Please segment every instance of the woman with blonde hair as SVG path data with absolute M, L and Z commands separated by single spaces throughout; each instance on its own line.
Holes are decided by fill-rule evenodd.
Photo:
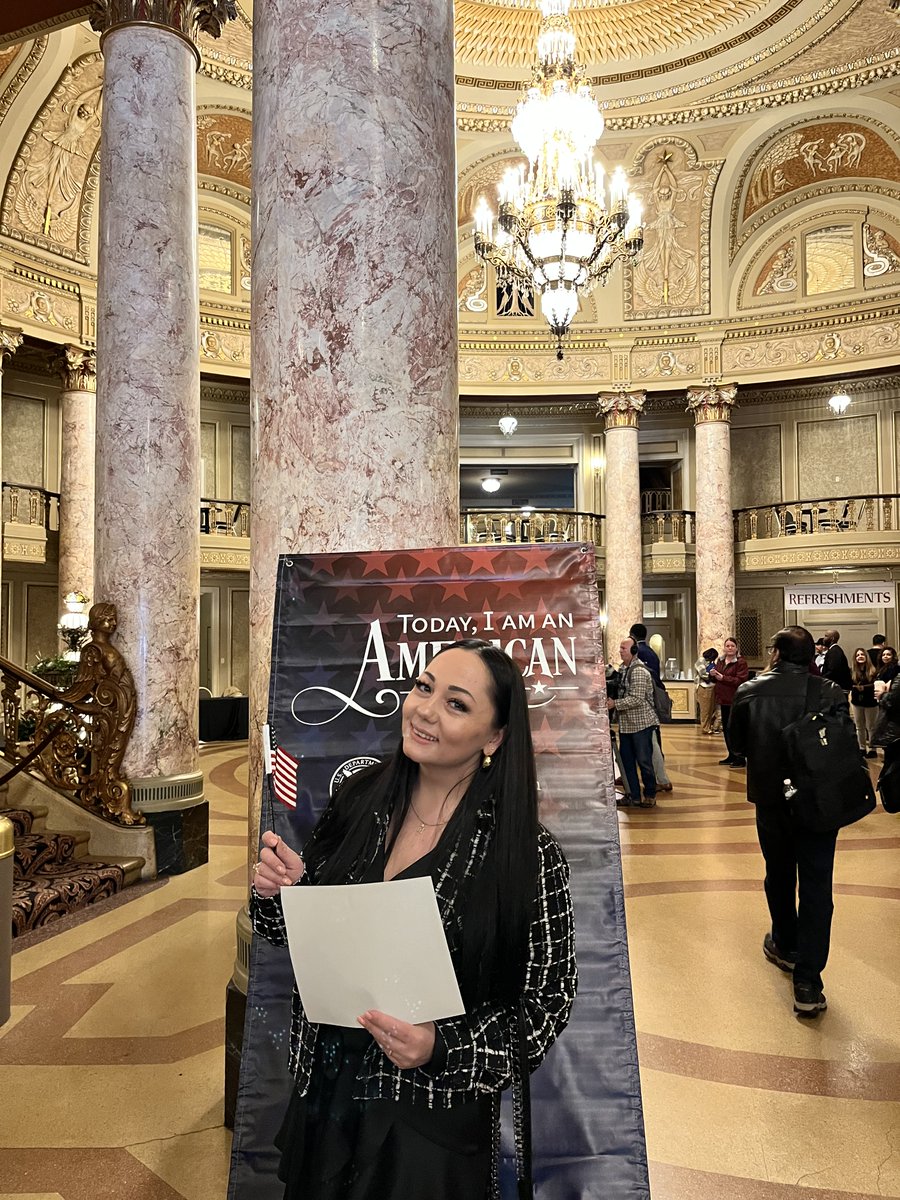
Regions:
M 850 698 L 851 710 L 856 727 L 860 750 L 868 758 L 876 758 L 877 754 L 871 743 L 872 732 L 878 712 L 877 701 L 875 695 L 875 670 L 868 652 L 865 648 L 858 647 L 853 654 L 851 676 L 852 680 Z

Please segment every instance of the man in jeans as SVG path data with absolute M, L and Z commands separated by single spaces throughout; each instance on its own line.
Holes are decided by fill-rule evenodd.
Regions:
M 637 656 L 637 642 L 629 636 L 620 642 L 620 653 L 624 668 L 620 676 L 618 699 L 608 699 L 608 709 L 618 712 L 619 748 L 622 764 L 632 803 L 644 807 L 653 807 L 656 802 L 657 783 L 653 768 L 653 739 L 658 720 L 653 704 L 653 680 L 649 670 Z M 637 768 L 639 768 L 644 788 L 644 796 L 642 801 Z
M 747 758 L 747 799 L 756 806 L 756 819 L 759 842 L 766 865 L 765 891 L 771 918 L 771 933 L 765 935 L 763 948 L 766 959 L 784 971 L 793 973 L 794 1011 L 800 1017 L 815 1017 L 827 1008 L 821 974 L 828 958 L 833 907 L 832 880 L 837 830 L 814 832 L 795 823 L 785 795 L 785 781 L 791 772 L 781 747 L 781 731 L 805 713 L 807 682 L 815 651 L 812 635 L 802 626 L 782 628 L 771 640 L 769 670 L 737 688 L 732 708 L 729 735 L 735 752 Z M 821 707 L 850 717 L 846 696 L 837 684 L 826 679 L 814 681 L 821 690 Z

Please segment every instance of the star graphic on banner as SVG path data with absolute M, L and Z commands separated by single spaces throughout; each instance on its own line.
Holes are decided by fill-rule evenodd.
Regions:
M 419 565 L 416 574 L 417 578 L 429 571 L 436 575 L 443 574 L 443 568 L 441 564 L 452 551 L 445 548 L 441 548 L 434 550 L 424 550 L 417 552 L 416 556 Z
M 535 696 L 543 695 L 543 693 L 547 690 L 545 684 L 539 680 L 538 682 L 534 684 L 531 690 Z
M 463 600 L 467 600 L 467 590 L 471 582 L 468 578 L 463 580 L 454 566 L 446 582 L 441 585 L 443 592 L 443 601 L 447 601 L 452 596 Z
M 538 754 L 560 755 L 559 745 L 564 736 L 564 731 L 553 727 L 547 715 L 542 715 L 540 726 L 533 730 L 535 749 Z
M 402 598 L 408 600 L 411 604 L 414 599 L 414 590 L 416 586 L 415 579 L 405 575 L 398 575 L 396 582 L 388 582 L 387 585 L 390 591 L 389 602 L 393 605 L 397 600 Z
M 370 553 L 366 556 L 363 574 L 363 578 L 368 578 L 372 576 L 381 576 L 385 578 L 389 578 L 389 572 L 386 568 L 386 562 L 389 556 L 385 553 Z

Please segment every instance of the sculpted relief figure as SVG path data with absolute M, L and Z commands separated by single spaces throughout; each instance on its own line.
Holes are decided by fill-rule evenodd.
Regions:
M 16 199 L 15 213 L 23 228 L 31 232 L 41 233 L 64 246 L 73 243 L 78 227 L 78 205 L 89 163 L 99 136 L 102 83 L 82 90 L 58 106 L 65 123 L 54 122 L 52 127 L 42 129 L 30 155 Z
M 779 142 L 766 153 L 756 169 L 750 184 L 748 198 L 754 210 L 767 203 L 787 187 L 788 182 L 783 169 L 785 163 L 794 158 L 802 138 L 801 133 L 795 133 Z
M 759 279 L 755 292 L 756 296 L 778 293 L 784 293 L 796 290 L 797 286 L 796 273 L 796 244 L 791 240 L 778 250 Z
M 900 257 L 892 245 L 885 231 L 869 224 L 863 224 L 863 244 L 865 260 L 864 275 L 869 278 L 876 277 L 889 273 L 900 271 Z
M 698 172 L 686 172 L 676 176 L 672 151 L 665 149 L 656 160 L 657 170 L 649 190 L 643 254 L 634 270 L 635 308 L 680 307 L 699 302 L 699 274 L 697 246 L 685 244 L 693 238 L 682 231 L 695 228 L 699 219 L 698 203 L 704 177 Z

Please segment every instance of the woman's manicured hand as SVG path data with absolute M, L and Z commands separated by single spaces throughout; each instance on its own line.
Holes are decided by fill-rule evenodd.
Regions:
M 436 1033 L 434 1023 L 410 1024 L 375 1010 L 369 1010 L 358 1018 L 359 1024 L 371 1034 L 389 1060 L 402 1070 L 423 1066 L 433 1057 Z
M 299 855 L 286 844 L 282 838 L 271 831 L 265 831 L 262 836 L 262 847 L 258 861 L 253 870 L 252 883 L 259 896 L 269 898 L 279 893 L 281 887 L 295 884 L 304 874 L 304 864 Z

